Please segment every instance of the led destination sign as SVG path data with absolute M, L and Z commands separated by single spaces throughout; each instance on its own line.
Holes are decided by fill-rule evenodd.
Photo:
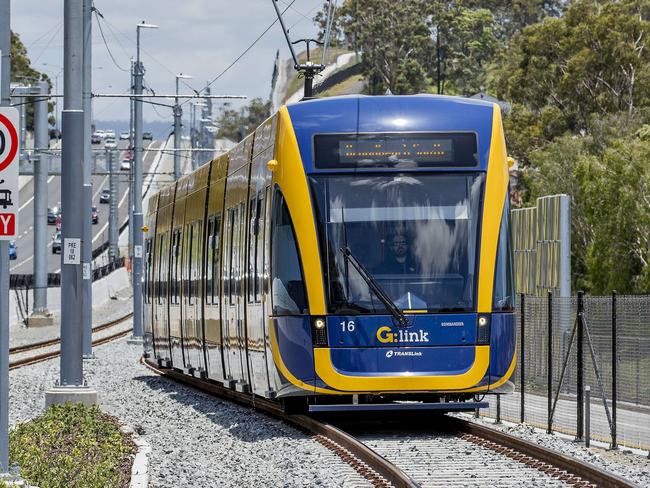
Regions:
M 406 160 L 416 162 L 452 162 L 454 154 L 452 140 L 446 139 L 422 138 L 418 139 L 408 138 L 385 138 L 387 139 L 339 141 L 340 162 L 345 163 L 353 163 L 364 160 L 376 162 L 387 160 Z
M 397 133 L 395 134 L 352 134 L 318 135 L 314 139 L 316 167 L 327 169 L 358 167 L 397 167 L 430 166 L 477 166 L 477 152 L 476 137 L 474 133 L 424 134 L 413 134 Z

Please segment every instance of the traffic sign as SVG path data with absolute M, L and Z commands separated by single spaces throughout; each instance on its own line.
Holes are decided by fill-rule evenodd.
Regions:
M 19 146 L 18 125 L 19 117 L 17 109 L 12 107 L 0 107 L 0 240 L 12 240 L 17 237 L 18 229 L 19 166 L 18 151 Z

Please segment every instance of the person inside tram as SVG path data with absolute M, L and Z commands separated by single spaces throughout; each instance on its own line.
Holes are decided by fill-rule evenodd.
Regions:
M 405 234 L 397 232 L 393 235 L 390 244 L 386 258 L 379 268 L 381 273 L 386 274 L 412 274 L 416 273 L 416 265 L 411 254 L 408 240 Z

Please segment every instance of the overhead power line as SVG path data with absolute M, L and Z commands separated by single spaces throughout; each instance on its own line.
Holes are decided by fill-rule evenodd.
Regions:
M 101 36 L 105 47 L 114 65 L 120 70 L 124 72 L 129 72 L 129 70 L 122 67 L 116 60 L 107 43 L 102 27 L 100 19 L 101 17 L 103 20 L 103 16 L 99 10 L 93 4 L 92 9 L 95 15 Z
M 205 87 L 201 89 L 198 93 L 202 92 L 213 84 L 218 80 L 225 74 L 240 60 L 259 42 L 262 38 L 278 21 L 276 18 L 239 56 L 229 65 L 206 85 Z M 286 8 L 281 12 L 284 13 L 294 4 L 296 0 L 292 0 Z M 180 104 L 182 105 L 187 104 L 189 100 L 186 100 Z

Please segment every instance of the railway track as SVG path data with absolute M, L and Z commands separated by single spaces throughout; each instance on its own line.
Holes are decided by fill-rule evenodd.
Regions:
M 395 411 L 390 419 L 365 415 L 350 418 L 349 412 L 344 419 L 329 415 L 326 419 L 303 415 L 287 414 L 276 403 L 237 392 L 212 383 L 208 383 L 173 370 L 161 369 L 149 360 L 143 358 L 143 364 L 158 374 L 208 393 L 246 405 L 276 417 L 311 435 L 313 439 L 325 446 L 367 480 L 369 485 L 380 487 L 473 486 L 479 487 L 524 486 L 557 486 L 631 488 L 637 485 L 577 459 L 496 430 L 455 417 L 407 414 L 408 420 L 395 419 Z
M 10 358 L 9 369 L 11 370 L 37 363 L 56 357 L 60 354 L 60 349 L 55 347 L 60 345 L 60 338 L 47 340 L 10 348 Z M 131 318 L 133 314 L 132 312 L 123 316 L 93 328 L 93 336 L 108 330 Z M 103 335 L 93 340 L 93 346 L 99 345 L 121 338 L 129 333 L 132 329 L 126 329 L 107 335 Z M 39 350 L 46 351 L 36 354 L 27 354 Z

